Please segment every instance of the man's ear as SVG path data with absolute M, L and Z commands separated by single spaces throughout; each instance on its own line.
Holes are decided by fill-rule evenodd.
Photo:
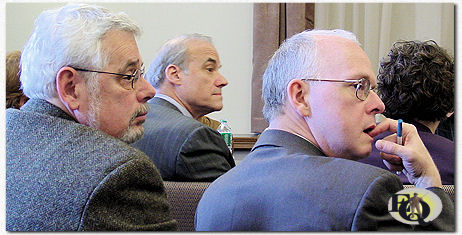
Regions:
M 295 79 L 291 81 L 290 81 L 287 88 L 288 99 L 290 104 L 293 108 L 295 110 L 302 116 L 309 116 L 311 115 L 311 111 L 309 103 L 309 90 L 310 88 L 308 84 L 304 82 L 299 79 Z
M 171 83 L 175 85 L 181 85 L 181 83 L 182 83 L 179 75 L 181 71 L 180 67 L 176 65 L 170 64 L 170 66 L 169 64 L 165 70 L 165 73 L 167 80 Z
M 84 79 L 78 74 L 76 70 L 70 67 L 63 67 L 58 71 L 56 79 L 56 84 L 58 96 L 62 103 L 72 110 L 75 110 L 79 108 L 81 95 L 82 84 L 85 83 Z

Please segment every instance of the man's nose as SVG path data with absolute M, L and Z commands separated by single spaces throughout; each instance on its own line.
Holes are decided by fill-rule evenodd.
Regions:
M 368 113 L 376 114 L 380 114 L 381 113 L 385 110 L 385 106 L 384 104 L 378 95 L 372 90 L 371 89 L 369 96 L 367 100 L 368 103 L 369 101 Z
M 221 73 L 217 73 L 220 74 L 217 76 L 219 76 L 216 81 L 216 83 L 217 87 L 221 87 L 220 88 L 225 86 L 228 85 L 228 81 Z
M 153 98 L 156 93 L 155 88 L 143 77 L 145 76 L 140 76 L 140 78 L 137 82 L 137 88 L 136 90 L 137 94 L 137 98 L 139 102 L 146 102 L 152 98 Z

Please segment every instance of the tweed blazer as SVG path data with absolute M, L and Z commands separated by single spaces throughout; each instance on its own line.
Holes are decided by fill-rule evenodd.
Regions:
M 233 157 L 220 134 L 216 131 L 190 117 L 185 116 L 172 103 L 160 98 L 155 97 L 148 102 L 150 109 L 144 126 L 145 132 L 143 138 L 131 145 L 147 154 L 155 164 L 159 170 L 164 180 L 173 181 L 212 181 L 236 165 L 235 164 Z
M 60 109 L 44 100 L 31 99 L 20 110 L 10 109 L 6 110 L 6 231 L 81 231 L 104 230 L 176 230 L 176 221 L 170 218 L 169 206 L 161 177 L 154 165 L 146 155 L 123 142 L 100 131 L 80 124 Z
M 455 171 L 455 147 L 454 142 L 448 139 L 438 135 L 432 133 L 429 128 L 417 122 L 412 122 L 407 122 L 413 124 L 417 128 L 419 135 L 430 154 L 439 171 L 441 178 L 443 184 L 453 185 L 455 183 L 454 179 Z M 393 133 L 385 132 L 375 137 L 370 156 L 359 161 L 361 162 L 379 167 L 383 169 L 388 170 L 386 166 L 383 162 L 380 156 L 380 152 L 375 146 L 376 141 L 385 137 Z M 405 175 L 406 174 L 400 174 L 399 176 L 403 184 L 411 184 Z
M 401 231 L 411 230 L 411 227 L 396 220 L 389 214 L 387 206 L 390 196 L 403 188 L 398 177 L 385 170 L 354 161 L 326 156 L 313 145 L 304 139 L 293 134 L 280 130 L 264 130 L 251 152 L 242 162 L 212 183 L 203 194 L 196 211 L 195 224 L 196 231 L 358 231 L 362 230 Z M 449 196 L 441 188 L 428 188 L 442 198 L 444 211 L 426 229 L 446 230 L 454 231 L 454 205 Z

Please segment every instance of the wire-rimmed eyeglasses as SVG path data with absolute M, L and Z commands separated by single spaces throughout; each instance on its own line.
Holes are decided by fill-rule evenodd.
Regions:
M 309 81 L 316 81 L 335 82 L 340 82 L 351 83 L 355 84 L 355 88 L 356 90 L 355 94 L 358 99 L 362 101 L 366 100 L 368 96 L 371 89 L 370 86 L 370 82 L 367 78 L 362 78 L 358 80 L 353 80 L 349 79 L 345 80 L 323 79 L 311 78 L 303 78 L 300 80 Z
M 136 69 L 134 73 L 132 74 L 125 74 L 109 72 L 92 70 L 84 69 L 76 67 L 71 67 L 74 69 L 78 71 L 88 72 L 92 72 L 108 74 L 117 75 L 121 77 L 119 78 L 126 80 L 131 83 L 131 88 L 134 89 L 135 85 L 135 84 L 142 75 L 144 75 L 145 71 L 145 68 L 143 67 L 140 69 Z

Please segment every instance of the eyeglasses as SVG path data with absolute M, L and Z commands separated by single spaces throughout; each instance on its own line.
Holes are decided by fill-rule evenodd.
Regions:
M 362 78 L 358 80 L 343 80 L 325 79 L 307 78 L 303 78 L 300 80 L 309 81 L 317 81 L 336 82 L 340 82 L 351 83 L 355 84 L 356 91 L 355 94 L 358 99 L 362 101 L 366 100 L 369 94 L 370 89 L 371 90 L 370 86 L 370 82 L 368 79 Z
M 71 67 L 74 69 L 78 71 L 88 72 L 92 72 L 108 74 L 117 75 L 122 77 L 119 78 L 126 80 L 131 83 L 131 88 L 134 89 L 134 86 L 135 84 L 142 75 L 144 75 L 145 71 L 145 68 L 143 67 L 140 69 L 136 69 L 134 73 L 130 75 L 131 74 L 125 74 L 108 72 L 91 70 L 78 68 L 76 67 Z

